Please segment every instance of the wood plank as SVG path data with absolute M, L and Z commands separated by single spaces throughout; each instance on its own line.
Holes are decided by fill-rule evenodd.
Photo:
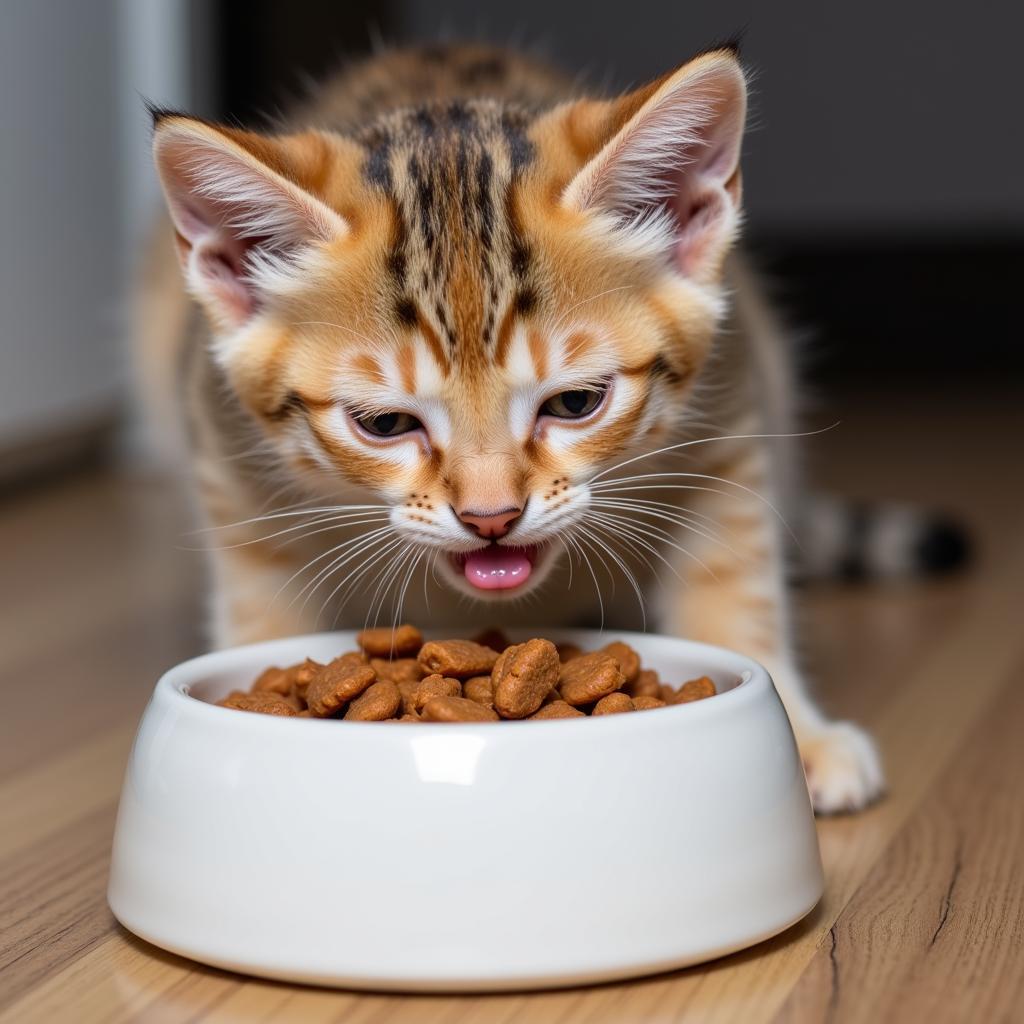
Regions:
M 85 633 L 75 637 L 62 634 L 59 639 L 25 655 L 24 661 L 9 657 L 0 676 L 0 688 L 5 694 L 4 713 L 10 726 L 0 744 L 0 783 L 110 730 L 111 726 L 137 721 L 159 676 L 168 668 L 201 649 L 198 637 L 190 626 L 189 603 L 177 599 L 123 610 L 106 623 L 93 623 Z
M 75 821 L 115 804 L 119 794 L 136 723 L 126 722 L 37 767 L 14 776 L 0 784 L 0 821 L 4 821 L 4 828 L 0 833 L 0 860 L 33 846 Z M 6 879 L 0 879 L 0 896 L 6 896 Z
M 954 758 L 835 923 L 777 1018 L 778 1023 L 823 1020 L 838 1022 L 1012 1020 L 1024 1007 L 1024 876 L 1020 855 L 1024 848 L 1024 805 L 1019 788 L 1024 775 L 1024 690 L 1018 684 L 1024 661 L 1007 678 L 997 701 Z
M 81 818 L 0 862 L 0 878 L 4 879 L 5 896 L 0 908 L 0 974 L 4 982 L 0 991 L 0 1008 L 10 1003 L 68 962 L 76 959 L 110 934 L 113 924 L 105 899 L 110 849 L 116 806 L 112 803 Z

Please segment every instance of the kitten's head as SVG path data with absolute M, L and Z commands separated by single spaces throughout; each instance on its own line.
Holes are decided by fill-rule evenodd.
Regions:
M 391 507 L 391 525 L 414 543 L 443 549 L 438 571 L 453 585 L 477 597 L 517 597 L 541 580 L 562 548 L 556 540 L 586 513 L 593 475 L 664 438 L 684 411 L 690 385 L 705 357 L 723 306 L 722 265 L 737 225 L 740 188 L 738 160 L 745 113 L 745 85 L 735 54 L 727 48 L 701 55 L 673 73 L 615 100 L 578 100 L 534 114 L 486 100 L 450 102 L 386 114 L 353 137 L 318 131 L 270 137 L 168 114 L 157 118 L 155 149 L 188 285 L 212 322 L 216 359 L 290 476 L 323 497 L 369 491 Z

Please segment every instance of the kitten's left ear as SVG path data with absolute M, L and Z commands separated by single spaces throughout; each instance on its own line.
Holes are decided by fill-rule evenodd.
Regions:
M 740 192 L 739 156 L 746 112 L 746 84 L 735 50 L 728 47 L 701 55 L 662 79 L 613 101 L 599 104 L 579 104 L 569 119 L 576 145 L 594 152 L 568 185 L 562 197 L 564 205 L 577 210 L 601 210 L 627 222 L 651 225 L 651 218 L 671 227 L 675 239 L 673 259 L 678 271 L 700 282 L 715 280 L 738 223 Z

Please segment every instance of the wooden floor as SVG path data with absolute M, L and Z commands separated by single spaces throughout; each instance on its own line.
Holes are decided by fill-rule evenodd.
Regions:
M 818 474 L 857 494 L 880 493 L 939 502 L 969 519 L 981 551 L 969 576 L 933 585 L 809 590 L 802 599 L 806 653 L 830 710 L 870 725 L 881 742 L 892 790 L 886 800 L 860 816 L 818 822 L 827 878 L 826 896 L 809 918 L 773 941 L 711 964 L 634 982 L 545 994 L 458 998 L 366 996 L 257 981 L 187 962 L 137 940 L 113 922 L 104 895 L 116 800 L 133 729 L 159 670 L 198 650 L 199 578 L 193 555 L 182 549 L 180 502 L 155 482 L 95 473 L 0 498 L 0 878 L 0 1022 L 225 1021 L 610 1023 L 679 1021 L 1011 1021 L 1024 1015 L 1024 688 L 1018 679 L 1024 668 L 1024 477 L 1015 444 L 1024 436 L 1024 417 L 1009 401 L 906 403 L 875 395 L 852 402 L 840 429 L 817 440 Z

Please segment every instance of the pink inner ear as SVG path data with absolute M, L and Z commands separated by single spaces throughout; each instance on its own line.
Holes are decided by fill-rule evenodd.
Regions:
M 242 237 L 228 226 L 228 213 L 215 201 L 188 195 L 187 199 L 181 198 L 175 208 L 178 231 L 192 249 L 188 259 L 197 284 L 216 298 L 225 316 L 236 325 L 241 325 L 255 313 L 258 307 L 256 291 L 246 278 L 245 261 L 247 254 L 260 245 L 260 239 Z
M 229 244 L 219 245 L 212 240 L 200 242 L 193 250 L 192 258 L 196 272 L 221 304 L 230 318 L 239 325 L 253 315 L 257 308 L 255 292 L 245 279 L 242 259 L 244 253 L 240 247 L 231 245 L 230 240 L 224 239 Z
M 717 188 L 695 193 L 688 189 L 682 189 L 672 204 L 681 227 L 681 231 L 676 246 L 676 262 L 681 272 L 688 276 L 697 276 L 709 257 L 717 238 L 717 231 L 727 214 L 725 194 Z

